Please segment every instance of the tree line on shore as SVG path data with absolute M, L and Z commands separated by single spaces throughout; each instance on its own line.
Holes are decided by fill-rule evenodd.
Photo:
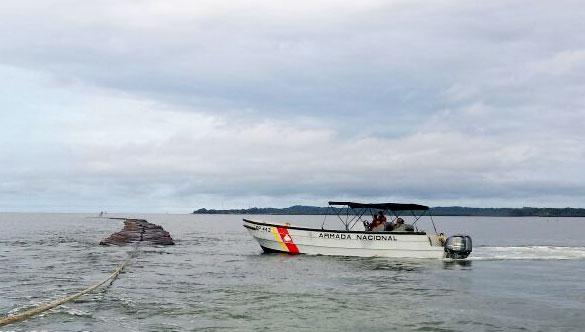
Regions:
M 534 207 L 512 208 L 480 208 L 453 206 L 451 207 L 433 207 L 429 210 L 431 215 L 436 216 L 479 216 L 502 217 L 585 217 L 585 208 L 538 208 Z M 346 213 L 346 209 L 333 207 L 323 207 L 296 205 L 285 208 L 259 208 L 255 207 L 246 209 L 219 209 L 221 210 L 203 208 L 193 211 L 193 214 L 234 214 L 257 215 L 334 215 L 338 213 Z M 361 213 L 357 210 L 349 210 L 349 214 Z

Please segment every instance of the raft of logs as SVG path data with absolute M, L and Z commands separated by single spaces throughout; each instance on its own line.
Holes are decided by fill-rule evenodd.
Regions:
M 103 245 L 116 245 L 120 246 L 138 242 L 143 242 L 154 245 L 174 245 L 174 242 L 169 233 L 162 228 L 161 226 L 150 223 L 148 221 L 141 219 L 130 219 L 118 218 L 124 220 L 124 228 L 119 232 L 115 233 L 104 239 L 98 244 Z M 117 218 L 109 218 L 112 219 L 119 219 Z

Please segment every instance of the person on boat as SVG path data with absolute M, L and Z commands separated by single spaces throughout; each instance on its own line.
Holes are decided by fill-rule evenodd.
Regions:
M 371 226 L 371 231 L 384 231 L 387 220 L 385 216 L 384 215 L 383 211 L 378 211 L 378 213 L 373 216 L 373 220 Z
M 405 230 L 404 223 L 404 219 L 400 218 L 396 218 L 396 219 L 394 222 L 394 226 L 393 230 L 397 232 L 404 232 Z
M 400 232 L 409 232 L 414 231 L 414 227 L 412 225 L 404 223 L 404 219 L 403 219 L 399 217 L 395 220 L 394 228 L 393 226 L 393 231 Z

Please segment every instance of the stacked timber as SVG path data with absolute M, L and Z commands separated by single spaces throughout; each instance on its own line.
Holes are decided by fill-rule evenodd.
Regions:
M 124 228 L 119 232 L 113 234 L 101 241 L 99 245 L 124 245 L 132 243 L 141 242 L 156 245 L 174 245 L 174 242 L 169 233 L 162 228 L 161 226 L 150 223 L 148 221 L 141 219 L 124 219 Z

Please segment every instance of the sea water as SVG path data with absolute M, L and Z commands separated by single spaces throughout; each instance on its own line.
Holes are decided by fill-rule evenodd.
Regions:
M 585 218 L 524 218 L 434 217 L 438 230 L 449 234 L 462 233 L 472 235 L 475 249 L 467 261 L 418 260 L 263 254 L 256 242 L 242 226 L 241 215 L 119 215 L 115 217 L 140 217 L 161 225 L 173 235 L 177 245 L 166 247 L 144 247 L 114 283 L 108 287 L 27 321 L 3 327 L 0 331 L 364 331 L 414 330 L 423 331 L 583 331 L 585 324 Z M 0 214 L 0 316 L 74 293 L 107 277 L 132 252 L 132 247 L 104 247 L 96 245 L 100 240 L 123 227 L 119 220 L 100 219 L 81 214 Z M 320 227 L 324 216 L 258 216 L 268 221 L 286 221 L 299 225 Z M 326 227 L 336 227 L 334 216 L 325 218 Z M 432 225 L 427 222 L 418 226 L 431 231 Z

